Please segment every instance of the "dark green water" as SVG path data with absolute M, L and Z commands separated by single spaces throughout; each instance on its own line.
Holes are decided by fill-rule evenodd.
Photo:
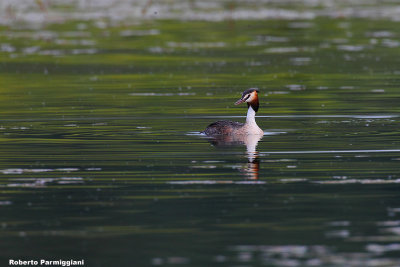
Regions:
M 400 266 L 400 130 L 400 77 L 400 23 L 392 19 L 345 16 L 317 16 L 311 19 L 294 18 L 198 20 L 163 19 L 113 23 L 107 20 L 66 20 L 61 23 L 46 23 L 37 28 L 20 22 L 0 26 L 0 207 L 0 254 L 1 266 L 7 266 L 9 259 L 84 259 L 87 266 Z M 245 146 L 214 146 L 199 133 L 211 122 L 222 119 L 244 121 L 247 107 L 232 105 L 248 87 L 260 87 L 260 109 L 256 120 L 266 135 L 259 141 L 256 153 L 248 153 Z M 319 10 L 307 6 L 298 8 L 302 12 Z

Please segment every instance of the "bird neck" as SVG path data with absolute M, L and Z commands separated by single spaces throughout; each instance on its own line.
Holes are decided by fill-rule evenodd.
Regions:
M 247 113 L 246 122 L 246 124 L 256 124 L 255 118 L 256 112 L 256 110 L 255 112 L 251 105 L 249 105 Z

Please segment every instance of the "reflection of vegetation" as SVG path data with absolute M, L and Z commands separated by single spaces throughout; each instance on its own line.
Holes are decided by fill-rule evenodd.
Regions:
M 2 75 L 3 93 L 2 104 L 9 116 L 21 116 L 30 112 L 55 116 L 76 116 L 89 111 L 95 116 L 101 116 L 106 108 L 108 115 L 130 114 L 134 105 L 135 113 L 204 114 L 238 114 L 237 109 L 225 109 L 243 88 L 257 86 L 270 97 L 262 99 L 268 104 L 268 114 L 311 113 L 324 114 L 378 112 L 398 112 L 396 105 L 386 105 L 395 98 L 397 78 L 394 72 L 399 48 L 393 42 L 391 47 L 384 47 L 389 41 L 379 37 L 378 31 L 395 32 L 396 25 L 392 23 L 351 20 L 318 19 L 312 22 L 306 22 L 258 21 L 237 21 L 232 29 L 227 23 L 160 21 L 147 22 L 137 26 L 118 26 L 102 29 L 88 22 L 71 22 L 61 25 L 49 25 L 44 31 L 6 30 L 2 35 L 3 51 L 0 55 L 3 65 L 0 71 L 8 75 Z M 133 92 L 180 93 L 179 97 L 164 97 L 128 96 Z M 11 96 L 18 91 L 18 96 Z

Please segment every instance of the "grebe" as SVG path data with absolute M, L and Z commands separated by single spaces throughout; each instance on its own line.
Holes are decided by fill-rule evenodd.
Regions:
M 235 105 L 238 105 L 244 102 L 246 102 L 248 106 L 246 121 L 243 125 L 243 123 L 228 121 L 218 121 L 211 124 L 207 127 L 203 133 L 211 137 L 224 135 L 256 135 L 261 136 L 265 133 L 257 126 L 255 119 L 256 112 L 258 111 L 259 105 L 258 94 L 259 90 L 256 88 L 251 88 L 244 91 L 241 98 L 235 102 Z

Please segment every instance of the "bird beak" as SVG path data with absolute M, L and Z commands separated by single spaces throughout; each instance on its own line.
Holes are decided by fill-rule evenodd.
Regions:
M 234 103 L 236 104 L 234 105 L 238 105 L 246 101 L 242 100 L 244 99 L 240 99 Z

